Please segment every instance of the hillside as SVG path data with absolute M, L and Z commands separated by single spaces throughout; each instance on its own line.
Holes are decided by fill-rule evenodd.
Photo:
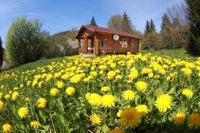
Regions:
M 33 63 L 27 64 L 11 70 L 0 73 L 0 102 L 1 120 L 2 124 L 11 126 L 13 132 L 81 132 L 100 132 L 105 133 L 117 130 L 128 133 L 149 131 L 154 133 L 169 132 L 197 133 L 196 128 L 199 128 L 198 121 L 193 121 L 193 117 L 200 118 L 200 104 L 198 100 L 200 96 L 199 88 L 200 80 L 198 80 L 200 76 L 200 58 L 186 59 L 176 59 L 168 57 L 164 57 L 151 54 L 143 54 L 129 55 L 109 55 L 86 58 L 79 56 L 71 56 L 49 60 L 43 60 Z

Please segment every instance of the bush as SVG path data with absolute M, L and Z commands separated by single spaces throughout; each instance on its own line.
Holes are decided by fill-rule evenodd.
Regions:
M 160 39 L 160 35 L 158 33 L 154 32 L 150 33 L 148 33 L 148 34 L 144 36 L 144 38 L 141 43 L 142 45 L 142 49 L 151 49 L 149 48 L 157 50 L 162 48 Z
M 39 20 L 37 19 L 33 20 L 29 20 L 25 17 L 21 17 L 13 22 L 7 34 L 6 47 L 6 48 L 8 52 L 8 59 L 10 64 L 11 62 L 11 65 L 18 65 L 23 64 L 37 60 L 43 55 L 43 48 L 45 41 L 45 36 L 42 34 L 41 29 L 41 24 Z

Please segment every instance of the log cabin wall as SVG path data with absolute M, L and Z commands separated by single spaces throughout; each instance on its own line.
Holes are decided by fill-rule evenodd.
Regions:
M 134 38 L 120 36 L 119 40 L 118 41 L 114 41 L 112 37 L 113 36 L 112 34 L 104 33 L 100 33 L 99 36 L 99 50 L 98 48 L 99 54 L 121 54 L 129 52 L 133 53 L 137 53 L 139 49 L 139 40 Z M 127 42 L 127 46 L 126 47 L 122 47 L 123 44 L 121 44 L 125 41 Z

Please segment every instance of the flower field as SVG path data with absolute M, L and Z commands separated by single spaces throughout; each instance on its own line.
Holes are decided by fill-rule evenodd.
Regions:
M 8 133 L 11 132 L 48 132 L 69 133 L 67 132 L 80 133 L 132 133 L 136 132 L 147 133 L 168 133 L 180 131 L 184 133 L 196 133 L 200 132 L 200 58 L 185 59 L 184 60 L 167 57 L 156 56 L 151 54 L 140 54 L 134 55 L 128 54 L 126 55 L 111 55 L 87 58 L 76 56 L 66 57 L 61 61 L 57 61 L 53 62 L 49 65 L 26 71 L 11 70 L 0 73 L 0 131 Z

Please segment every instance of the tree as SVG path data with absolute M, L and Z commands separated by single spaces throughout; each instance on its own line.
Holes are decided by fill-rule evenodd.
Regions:
M 188 21 L 186 17 L 186 11 L 185 13 L 186 6 L 183 4 L 179 4 L 181 5 L 176 5 L 167 9 L 167 10 L 164 14 L 162 18 L 161 30 L 160 32 L 161 38 L 162 48 L 170 49 L 177 48 L 182 48 L 187 46 L 188 44 L 189 37 L 188 36 L 189 28 Z
M 171 22 L 169 18 L 166 13 L 162 16 L 161 30 L 162 31 L 166 29 L 170 26 L 171 26 Z
M 92 17 L 92 20 L 91 20 L 89 25 L 92 26 L 98 26 L 96 22 L 94 17 Z
M 108 22 L 108 26 L 109 28 L 113 28 L 118 30 L 122 30 L 123 28 L 122 24 L 123 22 L 123 17 L 120 15 L 115 15 L 111 17 Z
M 144 37 L 142 41 L 142 48 L 145 49 L 151 49 L 149 48 L 154 49 L 160 49 L 161 47 L 160 40 L 160 36 L 157 32 L 156 34 L 155 25 L 152 19 L 149 21 L 148 19 L 146 22 L 144 34 Z
M 146 35 L 150 33 L 156 32 L 155 27 L 155 25 L 152 19 L 151 18 L 150 23 L 148 19 L 146 22 L 144 34 L 145 32 L 145 36 Z
M 143 39 L 141 43 L 142 45 L 142 49 L 153 49 L 157 50 L 161 48 L 160 37 L 160 35 L 158 33 L 154 32 L 150 33 L 148 33 Z
M 135 29 L 134 31 L 132 24 L 133 25 L 131 21 L 125 11 L 122 17 L 122 15 L 115 15 L 110 18 L 108 22 L 108 27 L 111 28 L 117 29 L 123 31 L 131 33 L 134 33 Z
M 200 1 L 198 0 L 186 0 L 187 6 L 187 15 L 189 20 L 190 30 L 189 45 L 188 49 L 191 54 L 196 55 L 200 55 L 200 7 L 199 9 L 200 5 Z
M 1 36 L 0 39 L 0 69 L 3 63 L 3 50 Z
M 127 14 L 125 13 L 127 12 L 124 12 L 123 17 L 123 27 L 122 31 L 124 31 L 129 33 L 133 33 L 132 24 L 132 23 L 129 18 Z
M 149 32 L 150 34 L 150 25 L 148 19 L 146 22 L 144 34 L 147 35 Z
M 156 32 L 155 27 L 155 25 L 152 19 L 150 21 L 150 30 L 151 34 L 152 32 Z
M 33 20 L 29 20 L 25 17 L 21 17 L 14 21 L 9 29 L 8 34 L 7 32 L 6 47 L 8 54 L 8 59 L 12 66 L 13 65 L 18 65 L 26 63 L 40 59 L 40 58 L 43 54 L 43 47 L 45 43 L 45 39 L 46 39 L 41 31 L 41 24 L 39 20 L 37 19 Z
M 162 44 L 161 48 L 163 48 L 168 49 L 172 47 L 172 45 L 171 47 L 172 43 L 170 31 L 169 29 L 171 25 L 172 25 L 170 20 L 166 13 L 165 13 L 162 18 L 161 29 L 160 33 L 161 39 L 161 46 Z

